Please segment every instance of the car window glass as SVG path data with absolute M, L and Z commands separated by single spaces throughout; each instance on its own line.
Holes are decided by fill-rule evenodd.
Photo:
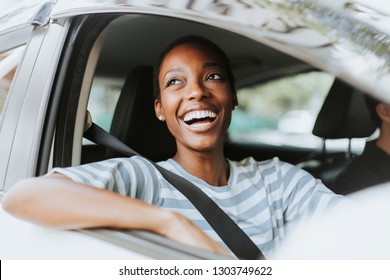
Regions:
M 113 116 L 114 110 L 121 91 L 122 83 L 115 80 L 98 79 L 98 78 L 94 80 L 91 91 L 90 97 L 88 105 L 88 111 L 90 112 L 93 122 L 95 123 L 107 131 L 111 130 L 110 129 L 111 123 Z
M 6 100 L 13 80 L 16 72 L 16 69 L 21 60 L 23 52 L 25 46 L 21 46 L 0 54 L 0 118 L 1 120 L 2 113 L 5 107 Z
M 239 106 L 233 113 L 232 122 L 229 131 L 229 136 L 232 142 L 261 143 L 282 146 L 291 146 L 318 149 L 322 144 L 322 140 L 312 134 L 312 129 L 317 115 L 328 92 L 335 78 L 327 73 L 315 71 L 315 72 L 302 73 L 273 80 L 240 89 L 237 93 L 239 102 Z M 327 145 L 334 150 L 344 150 L 348 143 L 348 139 L 342 140 L 327 140 L 333 142 Z

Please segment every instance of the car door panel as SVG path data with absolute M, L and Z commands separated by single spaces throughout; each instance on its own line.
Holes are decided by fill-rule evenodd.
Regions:
M 34 175 L 37 162 L 37 155 L 39 150 L 41 137 L 47 106 L 51 91 L 52 84 L 56 71 L 55 71 L 62 49 L 62 45 L 65 40 L 66 35 L 67 25 L 63 26 L 58 24 L 52 24 L 48 29 L 44 28 L 35 30 L 34 36 L 29 45 L 25 56 L 25 60 L 19 74 L 16 79 L 15 86 L 11 91 L 11 99 L 6 113 L 4 117 L 4 125 L 3 130 L 7 132 L 7 136 L 4 140 L 5 151 L 8 152 L 8 161 L 2 161 L 1 164 L 6 164 L 0 168 L 0 178 L 8 174 L 4 182 L 5 189 L 17 180 L 23 178 Z

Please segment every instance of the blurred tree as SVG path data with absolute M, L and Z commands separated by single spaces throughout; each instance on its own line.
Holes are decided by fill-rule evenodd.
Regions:
M 310 72 L 282 78 L 256 85 L 239 90 L 239 105 L 241 109 L 253 115 L 270 118 L 279 118 L 281 115 L 290 110 L 308 110 L 315 113 L 319 110 L 319 107 L 327 94 L 334 78 L 328 74 L 321 72 Z

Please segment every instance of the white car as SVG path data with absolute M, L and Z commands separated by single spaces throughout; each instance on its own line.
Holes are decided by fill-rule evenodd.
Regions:
M 33 1 L 21 1 L 0 13 L 0 199 L 18 179 L 46 174 L 54 166 L 72 166 L 116 156 L 115 152 L 83 139 L 87 111 L 91 114 L 92 120 L 145 156 L 155 161 L 167 158 L 172 154 L 172 139 L 153 128 L 151 113 L 142 107 L 153 99 L 150 93 L 128 102 L 124 110 L 117 101 L 126 89 L 129 71 L 140 68 L 150 70 L 162 48 L 169 42 L 182 35 L 195 34 L 211 38 L 223 48 L 230 58 L 236 79 L 240 108 L 256 118 L 233 119 L 226 147 L 227 158 L 238 159 L 251 155 L 260 160 L 277 156 L 286 162 L 306 164 L 302 160 L 322 151 L 320 147 L 302 147 L 298 145 L 274 145 L 272 139 L 261 141 L 247 141 L 251 134 L 247 128 L 256 127 L 256 134 L 277 128 L 277 120 L 286 112 L 293 110 L 318 111 L 333 82 L 342 81 L 352 89 L 356 89 L 390 103 L 390 27 L 390 6 L 377 8 L 374 1 L 290 1 L 286 0 L 240 1 L 186 1 L 154 0 L 146 1 L 79 0 Z M 152 234 L 140 231 L 122 231 L 107 229 L 64 231 L 42 227 L 13 217 L 0 208 L 0 259 L 220 259 L 216 255 L 173 242 Z M 126 111 L 137 116 L 130 117 L 124 128 L 122 124 Z M 284 80 L 282 87 L 271 84 L 276 81 Z M 337 151 L 330 151 L 329 156 L 335 155 Z

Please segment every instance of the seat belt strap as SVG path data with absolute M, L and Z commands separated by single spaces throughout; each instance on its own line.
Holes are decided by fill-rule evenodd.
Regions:
M 240 259 L 265 259 L 261 251 L 240 227 L 208 196 L 196 186 L 192 183 L 184 178 L 160 166 L 149 159 L 145 158 L 147 160 L 157 168 L 164 178 L 184 195 L 203 216 L 206 220 L 234 254 Z M 101 128 L 97 124 L 92 123 L 91 127 L 84 132 L 84 137 L 89 140 L 97 144 L 114 150 L 130 157 L 139 154 L 114 136 Z

